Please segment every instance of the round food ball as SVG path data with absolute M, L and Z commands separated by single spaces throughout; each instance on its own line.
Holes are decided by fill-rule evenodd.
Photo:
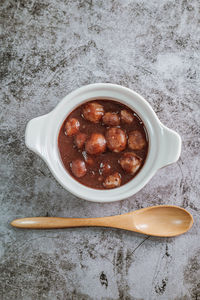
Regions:
M 110 164 L 105 162 L 102 162 L 100 165 L 99 173 L 102 174 L 106 174 L 110 172 L 111 168 Z
M 117 113 L 113 112 L 106 112 L 103 117 L 103 123 L 110 126 L 116 126 L 120 124 L 120 119 Z
M 131 113 L 126 110 L 121 110 L 120 114 L 122 122 L 129 124 L 131 124 L 133 122 L 134 118 L 134 117 Z
M 92 157 L 91 156 L 87 156 L 86 159 L 86 163 L 90 166 L 92 166 L 94 163 L 94 161 Z
M 105 188 L 109 189 L 119 187 L 121 184 L 121 177 L 120 173 L 116 172 L 113 174 L 108 176 L 105 180 L 103 184 Z
M 87 170 L 85 164 L 85 162 L 84 161 L 80 159 L 77 159 L 72 161 L 70 166 L 73 174 L 77 177 L 79 178 L 84 176 L 86 174 Z
M 108 148 L 112 151 L 117 153 L 122 151 L 126 148 L 127 140 L 125 132 L 122 129 L 118 128 L 109 128 L 106 133 L 106 139 Z
M 87 135 L 84 133 L 78 133 L 74 138 L 75 145 L 76 145 L 78 149 L 82 149 L 84 146 L 85 142 L 87 138 Z
M 106 150 L 106 140 L 103 134 L 99 133 L 94 133 L 90 136 L 89 140 L 87 140 L 85 148 L 86 152 L 92 155 L 94 154 L 95 155 L 102 153 Z
M 83 115 L 85 119 L 94 123 L 98 123 L 100 121 L 104 114 L 104 109 L 102 105 L 96 102 L 89 102 L 91 103 L 87 103 L 83 108 Z
M 142 162 L 142 159 L 135 154 L 136 153 L 130 152 L 126 152 L 128 153 L 124 153 L 120 159 L 119 162 L 121 166 L 124 170 L 126 172 L 133 175 L 140 167 Z
M 78 133 L 80 125 L 79 121 L 77 120 L 79 119 L 73 118 L 72 118 L 66 122 L 65 127 L 65 134 L 68 136 L 72 136 Z
M 92 166 L 94 163 L 94 159 L 90 156 L 88 155 L 86 151 L 83 151 L 82 154 L 86 163 L 90 166 Z
M 104 178 L 103 176 L 99 176 L 98 179 L 99 182 L 102 182 Z
M 146 144 L 146 141 L 143 136 L 141 132 L 137 130 L 136 130 L 134 131 L 133 131 L 129 133 L 128 144 L 129 148 L 133 150 L 140 150 L 144 148 Z

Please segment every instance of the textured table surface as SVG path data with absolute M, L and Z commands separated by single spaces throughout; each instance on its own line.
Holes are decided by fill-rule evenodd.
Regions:
M 199 159 L 200 137 L 200 99 L 199 72 L 200 68 L 199 53 L 199 1 L 176 0 L 145 1 L 118 0 L 114 1 L 70 0 L 2 0 L 1 5 L 1 14 L 3 43 L 1 50 L 1 72 L 2 76 L 1 93 L 1 154 L 0 259 L 0 299 L 6 300 L 65 299 L 104 299 L 149 300 L 153 299 L 172 300 L 200 299 L 200 229 L 199 225 L 200 207 L 200 176 Z M 51 111 L 65 95 L 83 85 L 96 82 L 108 82 L 120 84 L 135 90 L 146 98 L 165 125 L 180 133 L 183 143 L 181 157 L 177 163 L 159 170 L 153 178 L 139 193 L 123 201 L 109 204 L 90 203 L 77 198 L 66 191 L 56 182 L 45 163 L 36 155 L 27 149 L 24 144 L 24 132 L 28 120 Z M 187 209 L 194 215 L 194 225 L 188 234 L 175 238 L 154 238 L 128 232 L 103 228 L 94 228 L 42 231 L 29 231 L 10 228 L 9 222 L 16 217 L 35 216 L 68 216 L 82 217 L 115 215 L 136 209 L 157 204 L 177 204 Z

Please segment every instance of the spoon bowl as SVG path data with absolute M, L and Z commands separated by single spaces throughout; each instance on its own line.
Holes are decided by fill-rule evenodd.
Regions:
M 145 233 L 149 235 L 160 236 L 175 236 L 184 233 L 190 229 L 193 223 L 193 217 L 189 212 L 182 208 L 175 206 L 154 206 L 156 207 L 151 207 L 138 210 L 134 216 L 134 225 L 141 233 Z
M 193 218 L 191 214 L 183 208 L 176 206 L 162 205 L 158 206 L 149 207 L 141 209 L 121 215 L 107 217 L 97 218 L 67 218 L 45 217 L 37 217 L 29 218 L 17 219 L 11 222 L 12 226 L 20 228 L 41 229 L 48 229 L 61 228 L 95 226 L 116 228 L 128 230 L 140 233 L 147 235 L 165 237 L 171 237 L 179 235 L 184 233 L 188 231 L 191 227 L 193 223 Z

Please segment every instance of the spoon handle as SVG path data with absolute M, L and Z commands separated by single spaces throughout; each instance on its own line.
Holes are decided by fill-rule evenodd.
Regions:
M 37 217 L 25 218 L 17 219 L 11 222 L 11 225 L 15 227 L 21 228 L 38 229 L 45 229 L 64 228 L 77 227 L 100 226 L 107 227 L 122 228 L 123 230 L 125 224 L 127 221 L 127 217 L 125 218 L 122 216 L 110 216 L 112 217 L 92 218 L 69 218 L 47 217 Z M 131 230 L 134 230 L 133 226 L 132 226 Z

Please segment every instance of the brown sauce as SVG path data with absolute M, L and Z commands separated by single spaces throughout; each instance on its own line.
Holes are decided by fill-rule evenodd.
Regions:
M 142 121 L 133 110 L 118 102 L 109 100 L 94 100 L 81 105 L 69 114 L 61 127 L 58 138 L 58 146 L 61 158 L 65 168 L 72 177 L 85 186 L 96 189 L 105 189 L 124 185 L 135 177 L 141 169 L 145 162 L 148 151 L 148 139 L 146 130 Z M 125 149 L 123 149 L 124 145 L 118 150 L 121 152 L 113 152 L 113 150 L 109 144 L 113 140 L 107 140 L 111 137 L 108 133 L 109 128 L 120 128 L 125 134 L 126 144 Z M 105 137 L 106 143 L 102 149 L 103 153 L 93 154 L 88 154 L 85 149 L 90 149 L 89 144 L 85 145 L 93 133 L 101 134 Z M 103 106 L 103 114 L 100 108 L 96 108 L 100 115 L 98 116 L 99 120 L 92 119 L 92 121 L 87 120 L 83 115 L 84 109 L 88 103 L 91 104 Z M 132 172 L 129 163 L 135 163 L 135 160 L 125 155 L 125 162 L 122 158 L 126 152 L 134 154 L 139 164 L 137 168 L 134 167 L 135 172 Z M 77 134 L 82 133 L 84 134 L 80 136 L 83 140 L 83 144 L 82 149 L 78 149 L 76 141 Z M 115 113 L 111 120 L 114 122 L 115 126 L 104 124 L 104 120 L 109 124 L 109 114 L 105 115 L 106 112 L 110 112 Z M 117 178 L 115 178 L 116 186 L 110 186 L 106 184 L 114 179 L 112 177 L 108 178 L 108 176 L 115 174 L 117 174 Z M 75 171 L 79 172 L 79 168 L 77 169 L 77 159 L 81 160 L 82 164 L 84 164 L 84 168 L 80 174 Z M 78 125 L 75 131 L 67 131 L 71 123 Z M 124 118 L 124 111 L 127 115 L 129 119 Z M 76 119 L 76 124 L 73 122 L 72 118 Z M 101 167 L 105 165 L 105 170 Z M 76 160 L 76 164 L 72 163 Z M 120 130 L 113 130 L 118 132 Z M 80 177 L 75 176 L 79 174 Z

